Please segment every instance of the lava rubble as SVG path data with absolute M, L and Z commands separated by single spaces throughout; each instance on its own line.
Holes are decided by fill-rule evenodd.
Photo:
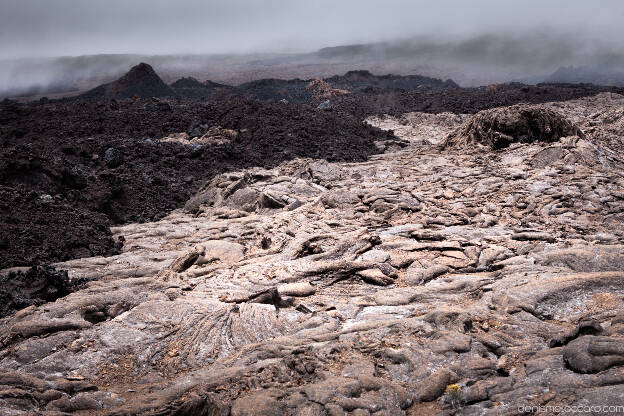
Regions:
M 369 115 L 368 124 L 395 131 L 392 135 L 378 133 L 382 152 L 357 160 L 320 160 L 304 153 L 263 167 L 239 166 L 210 176 L 168 215 L 149 222 L 129 222 L 111 226 L 112 239 L 124 238 L 119 254 L 67 260 L 54 265 L 86 283 L 74 292 L 51 303 L 30 306 L 0 321 L 0 409 L 6 413 L 126 415 L 134 414 L 229 415 L 515 415 L 522 406 L 620 405 L 624 386 L 624 160 L 621 143 L 624 132 L 624 96 L 604 92 L 591 97 L 539 104 L 529 114 L 561 114 L 567 127 L 558 138 L 512 139 L 504 149 L 486 145 L 463 146 L 477 136 L 465 136 L 475 122 L 491 125 L 496 114 L 420 113 Z M 178 139 L 189 132 L 174 117 L 164 137 Z M 324 118 L 335 112 L 313 112 L 340 132 L 340 120 Z M 220 127 L 241 132 L 246 128 L 242 119 Z M 280 117 L 281 106 L 251 115 Z M 218 140 L 235 141 L 234 134 L 222 132 Z

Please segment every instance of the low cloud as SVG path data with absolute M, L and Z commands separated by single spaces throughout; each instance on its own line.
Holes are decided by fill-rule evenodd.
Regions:
M 176 59 L 153 58 L 154 63 L 168 75 L 206 75 L 224 79 L 223 72 L 230 71 L 232 80 L 255 57 L 235 58 L 237 65 L 223 65 L 220 72 L 211 64 L 216 58 L 180 59 L 183 54 L 253 54 L 263 59 L 269 54 L 286 53 L 306 57 L 308 63 L 334 64 L 337 71 L 348 66 L 398 72 L 423 72 L 427 75 L 453 78 L 464 85 L 519 79 L 523 80 L 540 79 L 563 66 L 581 66 L 604 72 L 616 72 L 624 67 L 624 1 L 604 0 L 596 3 L 564 0 L 526 0 L 519 2 L 494 0 L 454 1 L 346 0 L 342 1 L 266 0 L 261 2 L 249 0 L 209 1 L 199 0 L 110 0 L 106 1 L 58 0 L 0 1 L 0 95 L 85 88 L 95 82 L 108 80 L 122 73 L 144 56 L 175 55 Z M 300 75 L 296 62 L 286 60 L 280 62 L 294 69 L 289 73 Z M 267 65 L 251 68 L 260 75 L 272 73 Z

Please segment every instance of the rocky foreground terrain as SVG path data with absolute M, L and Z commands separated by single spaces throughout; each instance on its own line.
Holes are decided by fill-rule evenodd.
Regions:
M 535 106 L 517 106 L 476 114 L 418 113 L 368 118 L 368 124 L 392 131 L 408 145 L 380 136 L 376 144 L 383 153 L 355 163 L 296 158 L 270 168 L 237 169 L 212 177 L 179 209 L 156 222 L 132 223 L 111 228 L 115 240 L 124 242 L 119 255 L 76 259 L 54 265 L 83 286 L 51 303 L 30 306 L 0 321 L 0 410 L 3 414 L 198 415 L 520 415 L 525 406 L 624 406 L 624 153 L 624 95 L 605 93 L 596 96 Z M 211 140 L 231 141 L 230 133 L 219 131 Z M 594 414 L 618 414 L 616 408 L 594 409 Z M 181 136 L 166 135 L 164 142 L 179 141 Z

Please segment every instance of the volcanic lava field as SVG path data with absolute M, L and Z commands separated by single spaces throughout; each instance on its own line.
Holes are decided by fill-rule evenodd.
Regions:
M 0 103 L 0 414 L 189 415 L 512 415 L 524 406 L 567 406 L 599 403 L 613 409 L 624 402 L 624 89 L 586 84 L 499 84 L 465 89 L 450 80 L 355 71 L 323 79 L 265 79 L 232 86 L 185 77 L 167 86 L 148 64 L 139 64 L 118 80 L 71 98 Z

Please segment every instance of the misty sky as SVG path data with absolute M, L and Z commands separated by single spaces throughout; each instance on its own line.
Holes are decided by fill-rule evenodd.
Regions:
M 442 38 L 455 38 L 489 33 L 505 35 L 519 35 L 539 31 L 573 36 L 619 48 L 624 42 L 624 0 L 469 0 L 403 0 L 122 0 L 0 0 L 0 58 L 120 53 L 166 54 L 170 53 L 289 52 L 309 51 L 326 46 L 370 42 L 424 35 Z

